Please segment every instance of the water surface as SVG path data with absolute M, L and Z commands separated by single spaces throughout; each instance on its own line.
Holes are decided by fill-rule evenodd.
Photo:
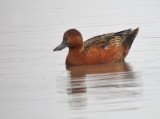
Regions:
M 134 119 L 160 119 L 160 78 L 160 63 L 159 65 L 160 57 L 160 2 L 156 0 L 149 1 L 143 0 L 136 0 L 132 1 L 124 0 L 82 0 L 78 1 L 72 0 L 53 0 L 1 0 L 0 9 L 1 18 L 0 19 L 0 106 L 0 119 L 57 119 L 107 119 L 127 118 Z M 61 41 L 64 33 L 67 29 L 74 28 L 78 29 L 82 33 L 84 40 L 102 34 L 139 27 L 140 31 L 134 42 L 124 63 L 114 63 L 102 65 L 79 66 L 69 67 L 65 66 L 65 58 L 69 49 L 65 49 L 60 52 L 53 52 L 53 50 Z

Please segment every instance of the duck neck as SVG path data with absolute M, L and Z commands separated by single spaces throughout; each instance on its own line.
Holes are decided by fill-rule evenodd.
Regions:
M 69 48 L 69 53 L 67 54 L 76 55 L 74 56 L 81 54 L 84 48 L 82 45 L 81 47 Z
M 83 57 L 82 53 L 84 48 L 82 47 L 78 47 L 80 48 L 77 47 L 75 48 L 69 48 L 69 52 L 66 60 L 66 64 L 69 65 L 78 65 L 82 62 L 83 58 Z

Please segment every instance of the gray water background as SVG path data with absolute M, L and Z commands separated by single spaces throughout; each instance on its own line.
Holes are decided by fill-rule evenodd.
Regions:
M 0 119 L 115 119 L 119 118 L 140 119 L 160 119 L 160 114 L 160 41 L 160 0 L 95 0 L 1 0 L 0 3 Z M 130 28 L 136 28 L 139 27 L 140 31 L 133 44 L 125 63 L 120 64 L 98 65 L 75 67 L 65 67 L 65 59 L 68 52 L 67 48 L 59 52 L 53 52 L 53 48 L 60 44 L 64 32 L 71 28 L 76 28 L 82 33 L 84 40 L 101 34 L 123 30 Z

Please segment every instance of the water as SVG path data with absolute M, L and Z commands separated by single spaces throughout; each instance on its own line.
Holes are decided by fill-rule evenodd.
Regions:
M 72 0 L 53 0 L 1 0 L 0 9 L 0 68 L 0 119 L 57 119 L 110 119 L 125 118 L 136 119 L 160 119 L 160 78 L 160 63 L 159 65 L 160 57 L 160 34 L 160 2 L 157 0 L 136 0 L 132 1 L 124 0 L 82 0 L 78 1 Z M 65 58 L 69 49 L 65 49 L 60 52 L 55 52 L 51 51 L 61 42 L 64 33 L 67 29 L 74 28 L 78 29 L 82 34 L 85 40 L 94 36 L 106 33 L 118 31 L 136 27 L 140 27 L 140 31 L 133 44 L 125 63 L 71 67 L 65 67 Z

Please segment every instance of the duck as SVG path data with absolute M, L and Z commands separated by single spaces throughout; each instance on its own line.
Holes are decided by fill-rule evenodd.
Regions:
M 72 66 L 89 65 L 104 64 L 114 62 L 123 62 L 126 57 L 128 54 L 133 42 L 139 31 L 139 28 L 135 28 L 137 29 L 129 29 L 117 32 L 114 32 L 96 36 L 89 39 L 84 42 L 83 43 L 83 38 L 80 32 L 76 29 L 70 29 L 65 32 L 63 36 L 63 39 L 60 45 L 59 45 L 52 51 L 59 51 L 67 47 L 70 49 L 66 58 L 66 62 L 65 62 L 67 66 Z

